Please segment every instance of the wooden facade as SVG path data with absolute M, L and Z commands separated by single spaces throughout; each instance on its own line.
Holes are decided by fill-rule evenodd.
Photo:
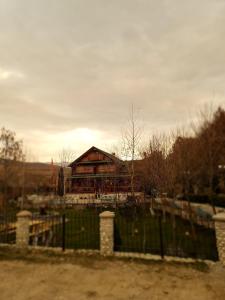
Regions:
M 130 176 L 125 162 L 121 160 L 114 155 L 108 153 L 97 148 L 93 146 L 76 160 L 69 165 L 72 169 L 71 184 L 71 193 L 93 193 L 97 195 L 102 194 L 113 193 L 130 192 Z M 138 186 L 135 190 L 140 189 Z

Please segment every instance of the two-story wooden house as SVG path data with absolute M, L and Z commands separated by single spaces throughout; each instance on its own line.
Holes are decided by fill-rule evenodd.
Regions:
M 125 162 L 121 160 L 114 155 L 101 150 L 93 146 L 73 162 L 69 165 L 72 169 L 71 184 L 71 193 L 93 193 L 97 195 L 101 194 L 114 193 L 128 192 L 131 190 L 130 185 L 130 176 Z M 136 190 L 140 190 L 140 187 L 136 187 Z

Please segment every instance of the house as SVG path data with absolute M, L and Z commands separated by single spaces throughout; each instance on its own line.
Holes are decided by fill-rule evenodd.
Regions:
M 71 185 L 71 193 L 78 194 L 86 193 L 87 194 L 91 193 L 97 196 L 101 194 L 118 193 L 129 193 L 131 190 L 131 183 L 129 171 L 129 166 L 130 162 L 123 161 L 117 157 L 113 154 L 108 153 L 93 146 L 84 153 L 68 166 L 72 168 L 72 174 L 70 178 Z M 135 176 L 135 191 L 138 192 L 140 191 L 140 186 L 138 176 Z

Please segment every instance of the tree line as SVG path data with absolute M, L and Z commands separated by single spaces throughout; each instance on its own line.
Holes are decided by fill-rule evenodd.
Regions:
M 155 135 L 151 137 L 148 144 L 142 148 L 140 152 L 143 162 L 143 168 L 142 180 L 144 189 L 146 193 L 166 193 L 172 197 L 179 194 L 184 198 L 188 196 L 194 198 L 194 196 L 202 197 L 203 201 L 211 201 L 214 206 L 213 200 L 217 194 L 225 194 L 225 111 L 222 107 L 218 107 L 215 111 L 208 113 L 206 110 L 201 112 L 197 124 L 191 124 L 189 130 L 177 130 L 177 132 L 166 135 Z

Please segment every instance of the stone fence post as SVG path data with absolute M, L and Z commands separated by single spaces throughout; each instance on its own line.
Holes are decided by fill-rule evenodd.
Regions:
M 112 256 L 114 251 L 114 222 L 115 212 L 105 211 L 99 215 L 100 217 L 100 254 L 104 256 Z
M 31 212 L 27 211 L 20 211 L 17 215 L 17 219 L 16 236 L 16 245 L 19 247 L 24 248 L 28 247 L 29 243 L 29 233 L 30 221 L 32 216 Z
M 218 253 L 220 262 L 225 266 L 225 213 L 219 213 L 215 215 L 214 214 L 213 218 L 215 222 L 215 226 L 217 245 Z

